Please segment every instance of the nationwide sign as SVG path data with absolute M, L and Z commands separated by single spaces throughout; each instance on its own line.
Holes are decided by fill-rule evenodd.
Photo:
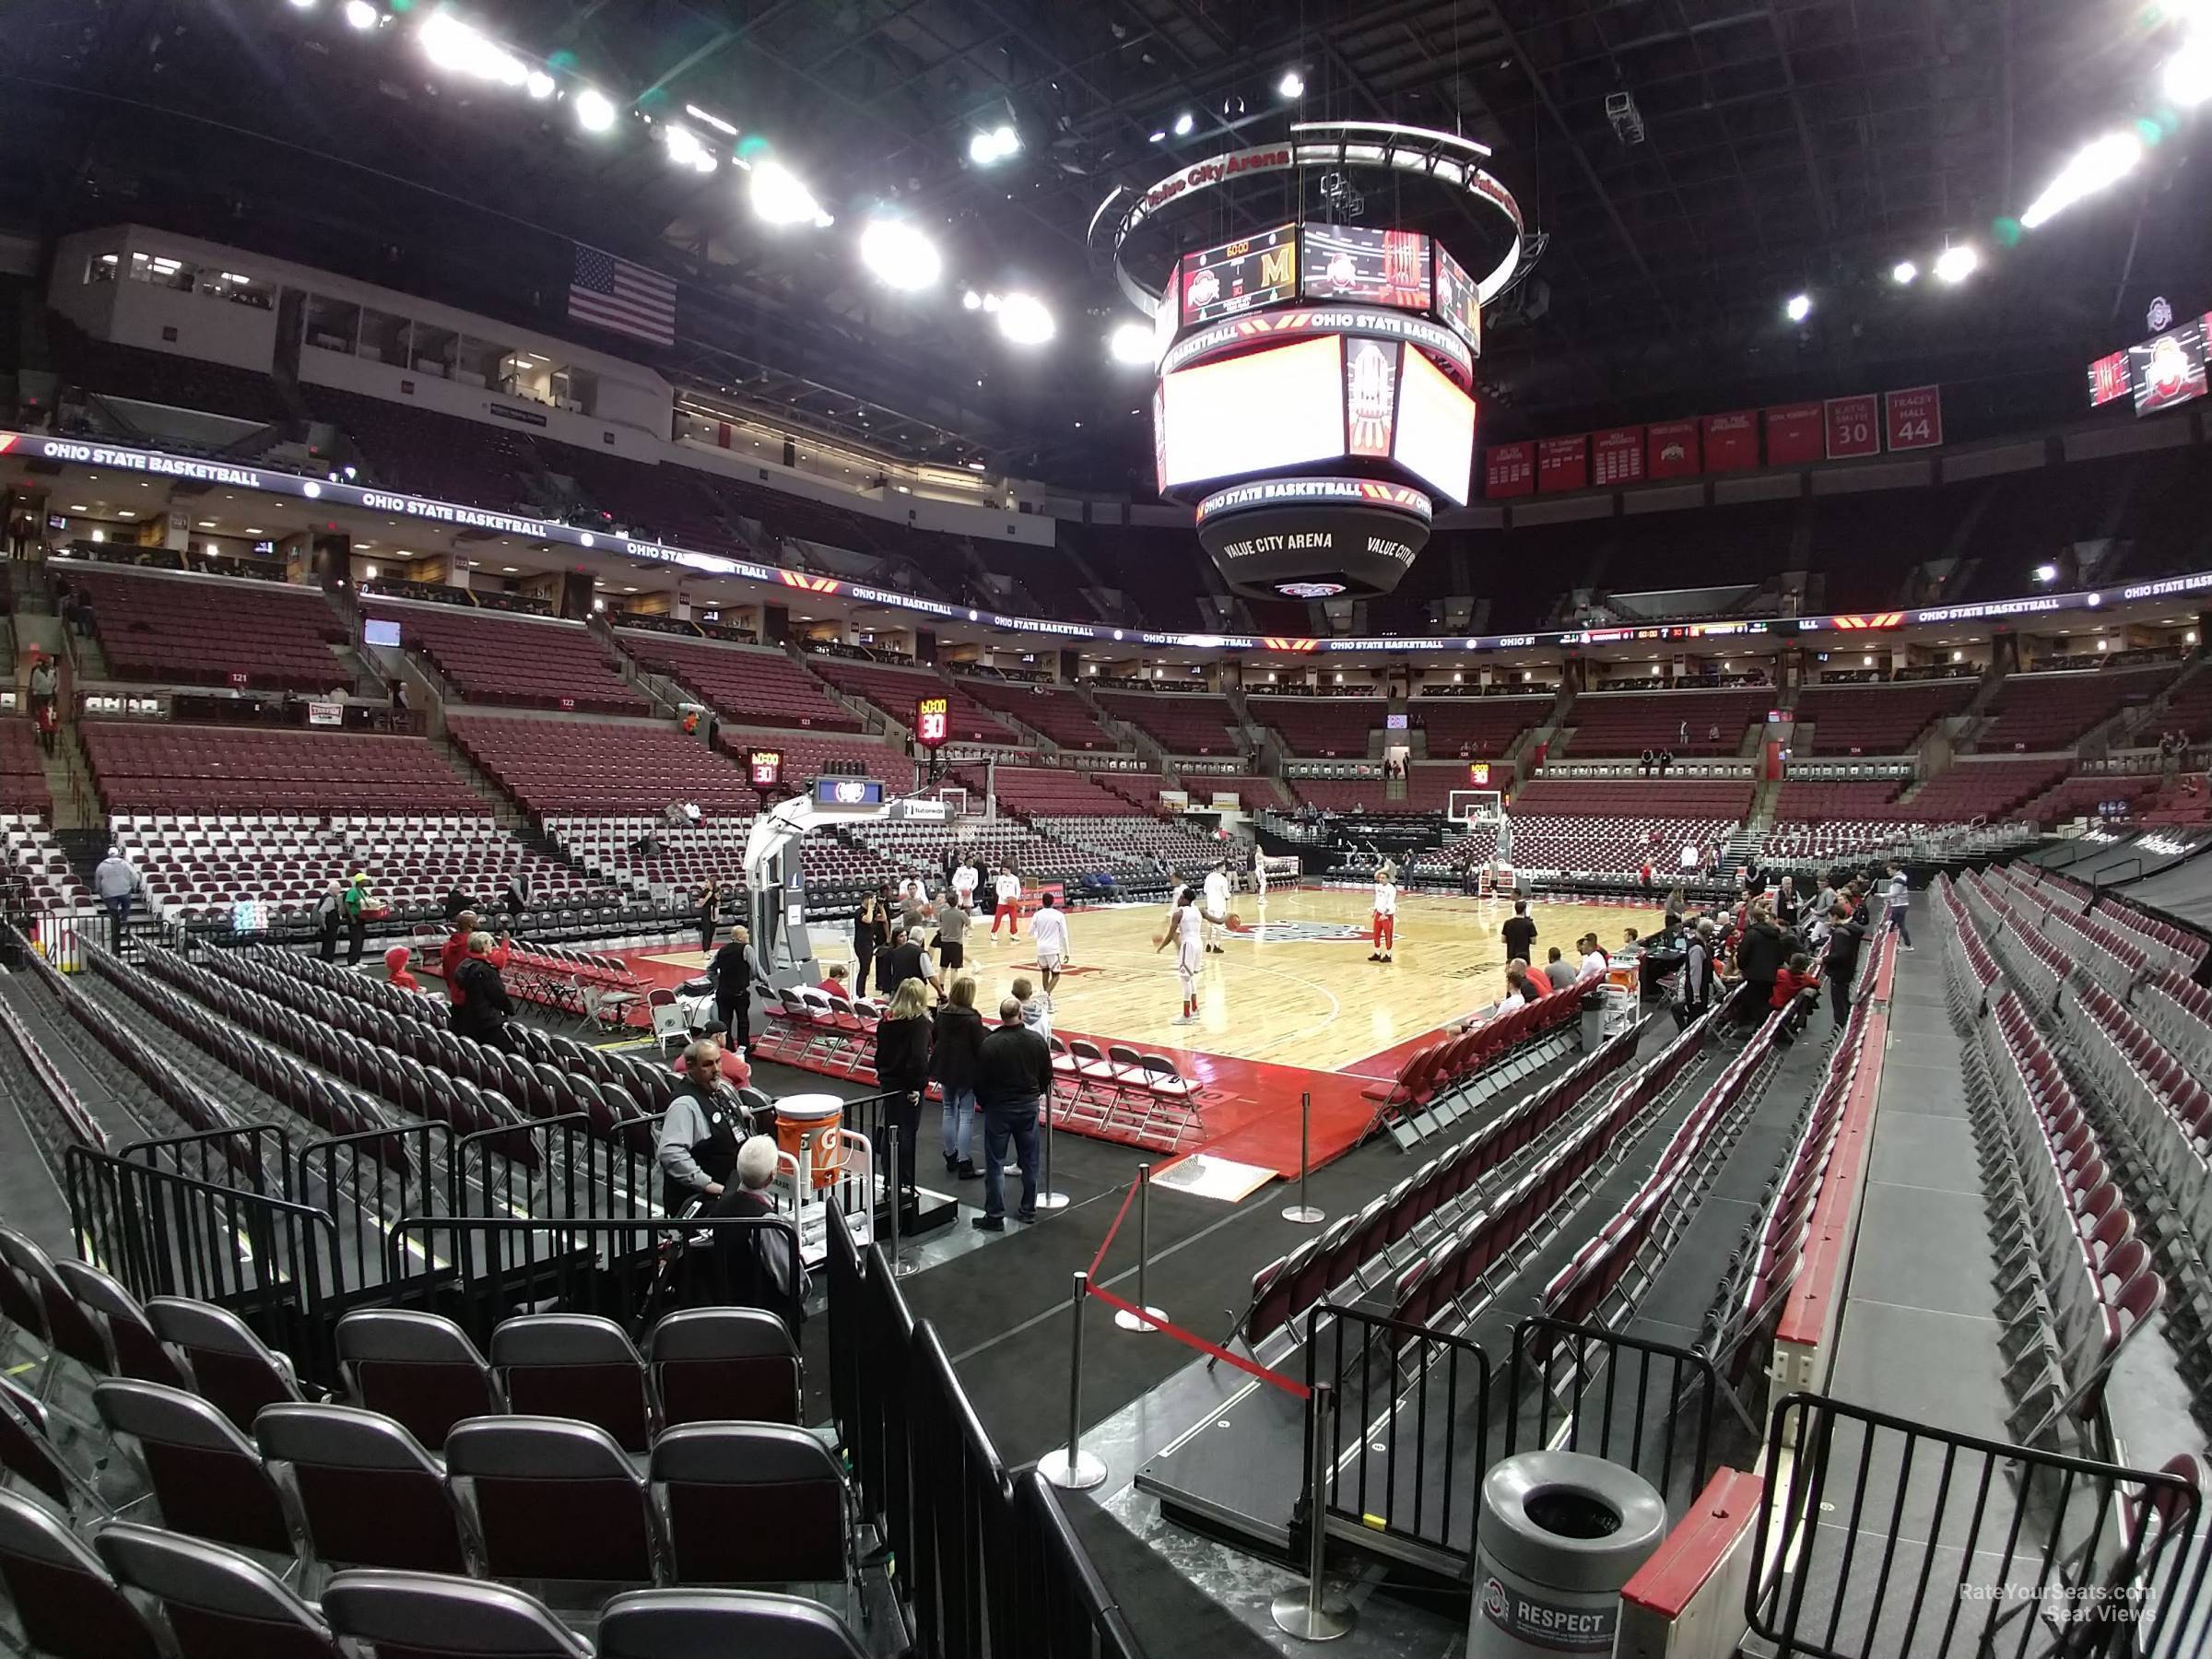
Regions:
M 219 485 L 333 508 L 355 508 L 467 528 L 496 530 L 544 543 L 653 561 L 783 589 L 794 572 L 736 559 L 366 487 L 108 443 L 0 429 L 0 458 L 20 457 Z M 817 578 L 823 589 L 891 610 L 1076 640 L 1200 651 L 1423 653 L 1483 653 L 1612 643 L 1624 640 L 1695 640 L 1780 634 L 1848 633 L 1869 626 L 1865 616 L 1827 615 L 1644 628 L 1602 629 L 1501 635 L 1337 638 L 1312 641 L 1201 633 L 1147 632 L 981 611 L 881 589 Z M 2051 615 L 2212 591 L 2212 571 L 2179 575 L 2116 587 L 1884 614 L 1884 624 L 1898 628 Z M 1218 493 L 1354 483 L 1363 494 L 1399 488 L 1368 480 L 1283 480 Z M 1417 513 L 1428 498 L 1409 490 L 1403 510 Z

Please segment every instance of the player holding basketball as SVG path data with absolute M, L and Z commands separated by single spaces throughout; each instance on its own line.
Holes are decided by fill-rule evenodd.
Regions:
M 1225 863 L 1216 863 L 1204 879 L 1204 894 L 1206 949 L 1212 954 L 1225 954 L 1225 948 L 1220 942 L 1223 935 L 1230 900 L 1230 884 Z
M 979 879 L 979 874 L 971 860 L 964 857 L 952 875 L 952 885 L 958 905 L 961 910 L 972 912 L 975 889 Z
M 1203 922 L 1193 893 L 1186 888 L 1178 894 L 1177 904 L 1168 928 L 1156 940 L 1156 953 L 1172 941 L 1177 946 L 1177 965 L 1182 995 L 1182 1013 L 1172 1023 L 1182 1026 L 1198 1023 L 1197 1000 L 1198 976 L 1203 965 L 1204 943 Z
M 1055 895 L 1048 890 L 1040 896 L 1037 908 L 1032 916 L 1032 940 L 1041 975 L 1043 992 L 1049 1003 L 1066 963 L 1069 947 L 1066 915 L 1057 906 Z
M 1394 881 L 1394 866 L 1385 861 L 1377 870 L 1373 891 L 1373 939 L 1375 947 L 1368 959 L 1386 963 L 1392 961 L 1394 944 L 1394 918 L 1397 900 L 1397 890 Z
M 1002 919 L 1008 924 L 1011 938 L 1019 940 L 1019 924 L 1018 903 L 1021 892 L 1021 878 L 1010 865 L 1000 872 L 994 882 L 995 905 L 991 932 L 995 938 Z

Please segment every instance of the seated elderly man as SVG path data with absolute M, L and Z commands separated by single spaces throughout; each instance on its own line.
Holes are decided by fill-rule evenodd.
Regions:
M 715 1240 L 720 1267 L 717 1300 L 735 1305 L 761 1308 L 777 1314 L 794 1335 L 805 1318 L 809 1277 L 794 1247 L 794 1234 L 780 1228 L 719 1229 Z M 732 1180 L 709 1213 L 714 1218 L 773 1216 L 778 1208 L 770 1191 L 776 1176 L 777 1145 L 771 1136 L 756 1134 L 738 1147 Z

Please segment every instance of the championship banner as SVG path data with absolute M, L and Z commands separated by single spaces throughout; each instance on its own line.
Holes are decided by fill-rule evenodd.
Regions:
M 1691 418 L 1651 424 L 1645 430 L 1646 476 L 1654 480 L 1696 475 L 1702 471 L 1698 420 Z
M 1596 432 L 1592 439 L 1592 471 L 1594 483 L 1599 487 L 1642 482 L 1644 476 L 1644 428 L 1624 428 Z
M 1771 406 L 1765 410 L 1766 464 L 1771 467 L 1816 463 L 1824 457 L 1823 407 L 1818 402 Z
M 1524 441 L 1489 447 L 1485 453 L 1485 498 L 1497 499 L 1524 496 L 1534 493 L 1535 487 L 1535 458 L 1534 442 Z
M 1537 489 L 1540 494 L 1585 489 L 1589 485 L 1588 434 L 1577 434 L 1570 437 L 1547 438 L 1537 441 Z
M 1881 437 L 1876 395 L 1869 394 L 1826 400 L 1824 406 L 1825 453 L 1829 460 L 1871 456 L 1880 453 Z
M 1937 384 L 1887 392 L 1883 395 L 1887 448 L 1892 452 L 1938 447 L 1944 442 L 1941 389 Z
M 1759 464 L 1758 417 L 1757 411 L 1739 411 L 1702 418 L 1703 469 L 1711 474 L 1756 469 Z

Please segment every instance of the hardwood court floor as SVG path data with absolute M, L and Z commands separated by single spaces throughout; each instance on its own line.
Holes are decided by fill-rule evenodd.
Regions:
M 1077 912 L 1069 918 L 1073 965 L 1055 994 L 1054 1028 L 1118 1041 L 1323 1072 L 1388 1076 L 1388 1065 L 1361 1065 L 1500 998 L 1507 954 L 1499 929 L 1512 912 L 1511 902 L 1437 896 L 1401 896 L 1394 962 L 1369 963 L 1370 894 L 1363 888 L 1278 890 L 1263 906 L 1253 894 L 1240 894 L 1232 908 L 1242 925 L 1225 940 L 1225 955 L 1207 955 L 1201 982 L 1199 1025 L 1177 1027 L 1181 995 L 1171 953 L 1152 947 L 1167 918 L 1164 905 L 1126 906 Z M 1587 930 L 1613 947 L 1630 925 L 1648 933 L 1661 920 L 1658 907 L 1531 901 L 1539 962 L 1551 944 L 1574 959 L 1573 941 Z M 1016 974 L 1035 969 L 1027 932 L 1018 944 L 971 926 L 965 966 L 978 981 L 978 1006 L 992 1010 Z M 848 928 L 812 926 L 813 948 L 823 962 L 853 960 Z M 650 960 L 692 970 L 702 960 L 695 951 L 653 952 Z

